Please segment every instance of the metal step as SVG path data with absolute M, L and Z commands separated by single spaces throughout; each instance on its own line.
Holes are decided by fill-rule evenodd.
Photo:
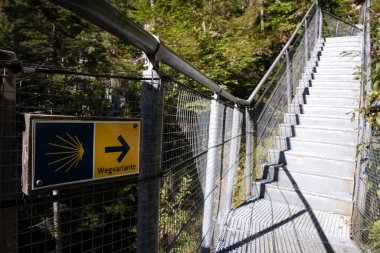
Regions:
M 302 88 L 297 88 L 297 94 L 300 95 L 320 96 L 324 96 L 345 97 L 358 97 L 360 93 L 360 92 L 359 88 L 344 89 L 335 87 L 334 88 L 328 87 L 309 87 L 305 89 L 304 87 L 300 87 Z
M 360 56 L 361 58 L 361 51 L 359 50 L 336 50 L 334 51 L 321 51 L 319 55 L 320 55 L 321 59 L 324 57 L 356 57 Z
M 358 81 L 360 80 L 358 76 L 353 74 L 349 75 L 350 74 L 331 74 L 317 73 L 313 73 L 312 75 L 312 79 L 316 81 L 354 81 Z
M 339 66 L 321 67 L 314 67 L 316 68 L 312 69 L 313 73 L 324 74 L 346 74 L 353 75 L 351 74 L 357 75 L 354 73 L 358 72 L 358 68 L 355 66 L 350 66 L 344 67 L 337 65 Z M 310 71 L 309 72 L 310 74 Z
M 309 190 L 301 189 L 297 189 L 297 186 L 284 182 L 279 181 L 277 182 L 267 183 L 264 188 L 265 190 L 264 199 L 299 206 L 305 208 L 311 208 L 317 210 L 332 212 L 339 214 L 350 216 L 352 215 L 352 208 L 353 204 L 352 197 L 352 193 L 340 192 L 331 193 L 328 189 L 324 193 L 316 192 L 316 189 L 325 189 L 323 182 L 315 182 L 315 184 L 309 186 Z M 254 189 L 262 189 L 261 182 L 255 182 Z
M 322 115 L 315 115 L 299 114 L 295 114 L 285 113 L 284 116 L 284 123 L 290 125 L 301 125 L 319 127 L 325 127 L 335 129 L 353 129 L 357 127 L 357 120 L 351 121 L 351 117 L 342 117 Z
M 359 101 L 354 97 L 345 97 L 339 96 L 341 97 L 329 96 L 321 96 L 311 95 L 302 96 L 304 97 L 304 102 L 305 104 L 314 105 L 321 105 L 340 106 L 353 106 L 357 107 L 359 105 Z
M 352 192 L 354 185 L 354 181 L 353 176 L 349 177 L 334 177 L 329 175 L 313 174 L 302 171 L 293 170 L 289 166 L 286 171 L 280 168 L 278 174 L 278 180 L 286 184 L 290 185 L 296 182 L 298 189 L 316 193 L 328 194 L 334 196 L 338 192 Z M 315 182 L 319 182 L 323 187 L 310 188 L 310 185 L 317 183 Z M 305 163 L 305 167 L 311 165 Z
M 355 74 L 357 72 L 351 69 L 347 70 L 346 69 L 344 73 L 339 72 L 339 70 L 331 68 L 332 69 L 327 70 L 325 67 L 324 71 L 318 71 L 319 67 L 315 69 L 317 70 L 308 72 L 302 74 L 302 76 L 301 80 L 308 80 L 327 81 L 331 80 L 340 81 L 345 81 L 360 80 L 359 76 Z
M 344 42 L 354 42 L 358 41 L 361 42 L 362 40 L 362 36 L 344 36 L 340 37 L 328 37 L 323 39 L 326 43 L 339 42 L 337 41 Z
M 331 68 L 329 67 L 338 68 L 345 68 L 350 67 L 357 68 L 357 69 L 361 66 L 361 62 L 354 61 L 340 62 L 336 62 L 332 61 L 328 62 L 321 61 L 317 61 L 316 64 L 317 67 L 322 67 Z
M 360 42 L 353 42 L 349 43 L 341 42 L 327 43 L 323 42 L 325 43 L 317 43 L 316 46 L 315 50 L 320 51 L 322 51 L 326 49 L 339 49 L 337 50 L 344 49 L 342 50 L 349 49 L 347 50 L 354 49 L 361 50 L 362 48 L 362 43 Z
M 334 62 L 343 62 L 341 63 L 348 62 L 354 62 L 358 65 L 360 66 L 361 62 L 361 55 L 359 56 L 354 56 L 348 55 L 350 56 L 323 56 L 319 57 L 319 61 L 327 63 Z
M 354 145 L 357 140 L 357 131 L 352 130 L 348 129 L 336 129 L 319 127 L 299 125 L 295 125 L 293 129 L 295 137 L 298 137 L 303 139 L 307 139 L 313 141 L 326 141 L 339 142 L 343 144 L 349 144 Z
M 349 89 L 356 88 L 356 89 L 360 87 L 360 81 L 356 80 L 350 81 L 336 81 L 332 80 L 328 81 L 321 81 L 314 80 L 310 81 L 300 81 L 300 86 L 311 87 L 321 87 L 334 88 L 338 88 Z
M 354 175 L 355 169 L 355 158 L 348 159 L 344 159 L 336 157 L 332 159 L 321 156 L 299 152 L 293 150 L 289 150 L 284 152 L 284 156 L 285 162 L 290 169 L 304 171 L 310 173 L 326 175 L 327 174 L 332 176 L 343 177 L 350 177 Z M 305 166 L 305 164 L 309 164 L 311 166 Z
M 334 116 L 347 116 L 352 117 L 353 110 L 357 107 L 349 106 L 335 106 L 333 107 L 325 105 L 315 105 L 303 104 L 305 105 L 300 105 L 300 113 L 310 115 L 322 115 L 329 116 L 327 115 Z
M 298 151 L 305 154 L 317 155 L 329 159 L 339 158 L 342 159 L 350 159 L 356 156 L 356 145 L 351 143 L 347 143 L 328 141 L 319 140 L 303 139 L 300 137 L 293 137 L 289 139 L 290 147 L 288 148 L 297 152 Z
M 321 51 L 322 53 L 327 52 L 335 52 L 339 51 L 339 52 L 359 51 L 359 53 L 362 49 L 361 45 L 359 44 L 356 46 L 354 46 L 350 44 L 343 47 L 341 46 L 330 46 L 327 44 L 321 48 Z

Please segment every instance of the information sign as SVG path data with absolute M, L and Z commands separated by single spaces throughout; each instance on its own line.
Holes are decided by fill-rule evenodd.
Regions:
M 29 182 L 31 190 L 50 188 L 63 185 L 135 174 L 139 172 L 140 160 L 140 145 L 141 121 L 133 119 L 123 119 L 93 120 L 73 118 L 55 116 L 44 116 L 33 117 L 29 115 L 30 121 L 27 125 L 31 129 L 27 129 L 30 133 L 26 140 L 24 135 L 24 143 L 27 143 L 28 152 L 24 152 L 24 156 L 28 155 L 24 164 L 23 173 L 32 177 Z

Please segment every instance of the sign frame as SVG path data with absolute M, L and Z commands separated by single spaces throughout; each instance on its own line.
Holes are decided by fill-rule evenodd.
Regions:
M 55 190 L 70 187 L 77 187 L 83 185 L 92 183 L 109 182 L 119 180 L 124 177 L 127 178 L 137 178 L 140 170 L 141 164 L 142 126 L 142 120 L 137 118 L 92 117 L 63 116 L 59 115 L 29 114 L 24 114 L 25 120 L 25 131 L 23 132 L 22 165 L 22 190 L 25 194 L 29 195 L 35 192 L 38 192 L 46 190 Z M 90 169 L 92 173 L 92 178 L 86 178 L 68 182 L 57 183 L 44 186 L 37 186 L 35 181 L 36 167 L 36 126 L 39 123 L 51 123 L 55 124 L 66 123 L 64 124 L 71 123 L 77 124 L 82 123 L 89 124 L 93 124 L 92 128 L 93 128 L 92 136 L 93 140 L 92 153 L 92 168 Z M 135 126 L 139 132 L 137 138 L 138 145 L 132 146 L 138 150 L 133 152 L 137 155 L 137 166 L 136 171 L 122 174 L 100 177 L 95 177 L 95 140 L 96 136 L 95 129 L 97 123 L 102 124 L 106 123 L 113 124 L 127 124 Z M 117 155 L 125 152 L 117 149 L 116 154 Z M 124 156 L 128 153 L 129 148 L 125 153 Z

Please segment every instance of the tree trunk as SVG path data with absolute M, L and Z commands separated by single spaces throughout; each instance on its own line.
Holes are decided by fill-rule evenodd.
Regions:
M 264 17 L 264 0 L 260 0 L 260 18 L 261 32 L 264 32 L 265 28 Z

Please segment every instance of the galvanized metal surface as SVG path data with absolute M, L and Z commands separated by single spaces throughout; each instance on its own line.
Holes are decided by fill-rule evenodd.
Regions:
M 208 148 L 207 159 L 206 178 L 204 196 L 205 200 L 204 205 L 204 210 L 202 228 L 202 236 L 203 240 L 202 247 L 206 249 L 210 249 L 212 241 L 212 232 L 213 224 L 212 219 L 214 200 L 214 191 L 216 179 L 217 163 L 218 158 L 217 154 L 218 134 L 218 128 L 220 128 L 218 120 L 219 110 L 218 102 L 212 99 L 211 104 L 210 120 L 209 131 Z
M 350 239 L 350 217 L 327 212 L 311 210 L 306 208 L 272 201 L 264 199 L 251 199 L 239 207 L 231 211 L 222 230 L 215 247 L 214 252 L 228 252 L 293 253 L 305 252 L 310 253 L 334 252 L 339 253 L 356 253 L 360 252 L 356 245 Z
M 356 120 L 352 122 L 347 116 L 345 111 L 340 110 L 342 104 L 351 108 L 359 106 L 355 98 L 340 93 L 340 88 L 336 82 L 351 82 L 353 78 L 353 69 L 339 76 L 340 66 L 345 66 L 345 62 L 351 61 L 350 56 L 343 59 L 340 55 L 344 49 L 338 43 L 334 47 L 338 53 L 335 61 L 339 61 L 340 65 L 336 65 L 333 71 L 328 74 L 317 74 L 319 62 L 323 62 L 327 59 L 333 61 L 330 56 L 322 53 L 326 44 L 333 43 L 336 39 L 330 39 L 322 44 L 315 38 L 313 53 L 309 56 L 318 55 L 314 60 L 312 56 L 305 66 L 311 68 L 311 73 L 306 67 L 299 82 L 300 86 L 296 90 L 302 91 L 293 96 L 291 107 L 306 105 L 315 105 L 338 109 L 334 115 L 317 111 L 303 114 L 301 110 L 284 115 L 284 127 L 289 126 L 294 129 L 298 123 L 301 127 L 307 126 L 311 132 L 316 129 L 319 131 L 333 129 L 337 132 L 343 131 L 341 137 L 347 137 L 348 141 L 340 140 L 321 139 L 317 136 L 307 136 L 299 137 L 293 129 L 288 134 L 285 128 L 275 139 L 273 149 L 280 153 L 285 150 L 284 156 L 275 160 L 268 160 L 265 166 L 261 166 L 261 180 L 255 182 L 254 186 L 255 198 L 230 212 L 215 246 L 215 252 L 350 252 L 361 252 L 351 239 L 350 229 L 353 198 L 354 177 L 352 173 L 339 176 L 340 166 L 343 160 L 347 162 L 351 161 L 353 167 L 355 159 L 356 142 L 351 135 L 345 134 L 349 131 L 355 134 Z M 277 101 L 274 106 L 266 105 L 274 114 L 267 116 L 265 111 L 258 119 L 259 124 L 263 119 L 265 125 L 264 130 L 277 128 L 277 122 L 269 125 L 267 120 L 280 113 L 274 113 L 282 109 L 275 107 L 287 104 L 285 95 L 290 93 L 285 88 L 290 81 L 282 82 L 272 92 L 269 101 L 277 96 L 283 98 Z M 313 87 L 314 81 L 321 81 L 320 90 L 326 87 L 323 81 L 332 79 L 335 84 L 335 91 L 328 86 L 327 93 L 318 93 L 310 94 L 305 86 Z M 306 168 L 313 167 L 319 164 L 309 162 L 310 157 L 331 160 L 330 167 L 321 174 L 317 168 L 311 172 Z M 346 42 L 347 46 L 354 44 L 353 48 L 360 52 L 360 44 L 355 43 L 361 37 L 345 37 L 337 40 Z M 310 44 L 304 41 L 307 45 L 303 48 L 304 56 L 298 59 L 308 59 L 308 53 L 305 48 Z M 270 134 L 259 136 L 269 143 L 268 139 L 273 138 Z M 288 159 L 288 154 L 297 154 L 296 158 Z M 287 166 L 270 166 L 279 162 Z M 359 89 L 359 82 L 355 82 L 354 89 Z M 256 131 L 260 134 L 259 126 Z M 287 67 L 286 76 L 289 76 Z M 289 67 L 289 58 L 287 63 Z
M 380 250 L 379 245 L 379 232 L 378 227 L 380 220 L 380 137 L 379 131 L 371 127 L 366 118 L 359 116 L 359 133 L 358 137 L 359 145 L 359 152 L 356 170 L 357 176 L 355 188 L 355 195 L 354 197 L 355 203 L 353 215 L 353 236 L 356 243 L 358 243 L 363 251 L 371 252 L 377 252 Z M 371 13 L 370 9 L 371 5 L 371 1 L 367 0 L 363 5 L 360 18 L 360 22 L 364 29 L 362 63 L 362 71 L 367 74 L 361 76 L 361 97 L 360 104 L 364 105 L 365 95 L 372 89 L 371 62 Z M 371 105 L 376 107 L 377 102 Z

